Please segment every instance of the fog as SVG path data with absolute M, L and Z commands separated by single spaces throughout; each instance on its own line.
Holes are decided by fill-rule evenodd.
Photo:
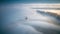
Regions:
M 38 7 L 38 6 L 41 6 L 41 4 L 40 5 L 38 4 L 38 6 L 37 6 L 37 4 L 20 4 L 18 3 L 18 4 L 2 4 L 1 9 L 3 11 L 1 12 L 1 16 L 2 16 L 2 23 L 1 24 L 2 26 L 1 27 L 2 29 L 1 29 L 1 32 L 2 34 L 60 34 L 60 25 L 57 25 L 58 20 L 56 20 L 54 17 L 50 17 L 50 16 L 43 16 L 42 14 L 38 14 L 36 11 L 37 9 L 32 9 L 32 7 Z M 41 9 L 38 9 L 38 10 L 41 10 L 41 11 L 47 11 L 47 10 L 41 10 Z M 45 5 L 45 6 L 42 6 L 42 7 L 47 7 L 46 5 L 49 5 L 47 4 Z M 26 17 L 28 18 L 27 20 L 25 19 Z M 51 10 L 51 13 L 53 10 Z M 49 12 L 50 10 L 48 10 Z M 43 4 L 44 5 L 44 4 Z M 58 4 L 59 5 L 59 4 Z M 49 7 L 49 6 L 48 6 Z M 58 13 L 59 14 L 59 13 Z M 56 22 L 56 23 L 55 22 Z M 55 24 L 54 23 L 55 23 Z

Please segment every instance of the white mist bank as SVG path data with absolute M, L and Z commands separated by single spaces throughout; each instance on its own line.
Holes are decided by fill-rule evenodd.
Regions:
M 39 4 L 6 4 L 6 5 L 2 5 L 2 16 L 3 18 L 2 18 L 3 23 L 2 23 L 2 30 L 3 30 L 3 32 L 7 34 L 8 33 L 8 34 L 10 33 L 13 34 L 14 33 L 14 34 L 52 34 L 53 33 L 53 34 L 58 34 L 58 32 L 60 32 L 60 25 L 53 24 L 53 21 L 57 22 L 57 20 L 51 17 L 48 16 L 42 16 L 41 14 L 36 13 L 36 9 L 31 9 L 31 7 L 37 7 L 37 5 L 38 5 L 38 7 L 42 4 L 39 5 Z M 39 21 L 30 21 L 30 19 L 41 19 Z M 43 7 L 47 7 L 48 6 L 49 7 L 50 6 L 51 7 L 50 5 L 48 6 L 48 4 L 43 4 Z M 28 20 L 25 20 L 25 17 L 28 17 Z M 59 8 L 60 6 L 59 6 L 60 4 L 58 4 Z M 51 12 L 54 11 L 52 10 Z M 57 11 L 55 11 L 56 13 Z M 22 21 L 20 21 L 21 19 Z M 58 32 L 56 32 L 57 30 Z M 56 4 L 55 4 L 56 5 Z M 45 5 L 45 6 L 44 5 Z M 47 5 L 47 6 L 46 5 Z M 57 7 L 57 6 L 56 6 Z M 43 11 L 44 11 L 44 10 Z M 50 11 L 50 10 L 49 10 Z

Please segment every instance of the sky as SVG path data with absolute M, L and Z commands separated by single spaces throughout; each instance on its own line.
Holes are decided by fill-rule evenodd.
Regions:
M 59 25 L 55 25 L 59 22 L 53 17 L 53 18 L 49 16 L 42 16 L 42 15 L 37 13 L 36 10 L 31 8 L 32 7 L 37 7 L 40 6 L 42 4 L 38 4 L 39 5 L 37 6 L 37 4 L 24 4 L 17 3 L 15 4 L 3 4 L 1 8 L 2 10 L 1 17 L 2 15 L 2 21 L 1 26 L 2 24 L 2 30 L 1 28 L 2 32 L 0 33 L 7 34 L 49 34 L 54 33 L 55 34 L 59 34 L 60 30 L 60 26 Z M 28 20 L 25 20 L 25 17 L 28 17 Z M 47 6 L 42 6 L 45 7 Z M 42 9 L 41 11 L 43 11 Z M 35 22 L 34 20 L 35 18 Z M 54 24 L 55 22 L 56 24 Z M 44 4 L 43 3 L 43 5 L 44 5 Z M 47 5 L 48 5 L 48 4 L 47 3 Z M 44 9 L 44 11 L 45 11 L 45 10 Z M 46 14 L 45 13 L 45 15 L 46 15 Z M 47 31 L 48 31 L 48 32 L 47 33 Z
M 1 9 L 2 11 L 1 11 L 1 16 L 3 17 L 1 19 L 3 19 L 1 20 L 2 21 L 1 24 L 2 26 L 1 27 L 2 29 L 1 29 L 1 34 L 60 34 L 60 25 L 57 24 L 60 23 L 60 21 L 57 20 L 54 17 L 51 17 L 51 16 L 43 16 L 42 14 L 38 14 L 36 11 L 37 9 L 32 9 L 34 7 L 34 8 L 38 8 L 39 7 L 39 8 L 42 8 L 42 7 L 48 7 L 49 8 L 50 7 L 56 8 L 57 7 L 59 8 L 60 7 L 60 1 L 59 0 L 3 0 L 1 1 L 2 4 L 1 4 Z M 49 11 L 49 12 L 53 12 L 54 13 L 60 14 L 60 12 L 57 12 L 57 11 L 60 11 L 60 10 L 42 10 L 42 9 L 38 9 L 38 10 L 44 11 L 45 12 L 46 11 L 46 12 Z M 25 17 L 28 17 L 28 20 L 25 20 Z M 50 4 L 52 3 L 53 5 Z M 56 4 L 58 4 L 57 6 Z M 36 20 L 34 21 L 34 20 Z M 55 5 L 54 4 L 55 4 Z M 42 5 L 42 6 L 41 5 Z M 40 7 L 41 6 L 41 7 Z M 46 15 L 46 14 L 45 15 Z M 55 24 L 54 23 L 55 23 Z
M 60 0 L 1 0 L 2 3 L 60 3 Z

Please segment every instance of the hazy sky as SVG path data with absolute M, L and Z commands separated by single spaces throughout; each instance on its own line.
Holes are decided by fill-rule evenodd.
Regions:
M 60 3 L 60 0 L 2 0 L 0 1 L 4 3 L 6 2 L 10 3 L 9 2 L 11 3 L 13 2 L 17 3 L 15 2 L 24 3 Z
M 3 0 L 0 2 L 4 4 L 1 5 L 1 11 L 2 9 L 1 14 L 2 18 L 1 22 L 2 20 L 1 26 L 2 24 L 1 29 L 2 27 L 1 32 L 3 34 L 60 34 L 60 26 L 58 26 L 54 24 L 51 24 L 56 22 L 57 24 L 57 20 L 53 17 L 52 19 L 52 17 L 44 16 L 41 15 L 36 12 L 36 10 L 30 8 L 33 7 L 38 7 L 42 8 L 39 6 L 43 5 L 41 6 L 45 7 L 49 6 L 50 7 L 54 7 L 47 4 L 52 4 L 50 3 L 54 4 L 52 3 L 58 3 L 59 8 L 60 6 L 59 2 L 60 4 L 60 0 Z M 27 15 L 28 19 L 39 19 L 42 21 L 33 21 L 25 20 L 25 18 Z M 60 13 L 56 11 L 60 11 L 60 10 L 43 10 L 46 11 L 55 12 L 60 14 Z M 44 3 L 46 3 L 46 5 L 42 4 Z M 57 7 L 56 4 L 54 8 Z M 35 3 L 39 3 L 39 4 L 35 4 Z M 23 4 L 26 3 L 28 4 Z M 6 3 L 6 4 L 5 5 L 5 3 Z M 46 14 L 45 13 L 45 15 L 46 15 Z M 21 20 L 23 21 L 20 21 Z M 48 22 L 45 22 L 46 21 Z M 53 21 L 53 22 L 52 23 L 52 21 Z M 50 22 L 51 22 L 51 23 L 50 24 Z M 40 3 L 41 3 L 41 4 L 40 4 Z

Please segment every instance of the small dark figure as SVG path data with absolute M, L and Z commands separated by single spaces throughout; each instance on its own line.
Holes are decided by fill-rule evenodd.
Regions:
M 25 17 L 25 20 L 29 19 L 27 18 L 29 17 Z

